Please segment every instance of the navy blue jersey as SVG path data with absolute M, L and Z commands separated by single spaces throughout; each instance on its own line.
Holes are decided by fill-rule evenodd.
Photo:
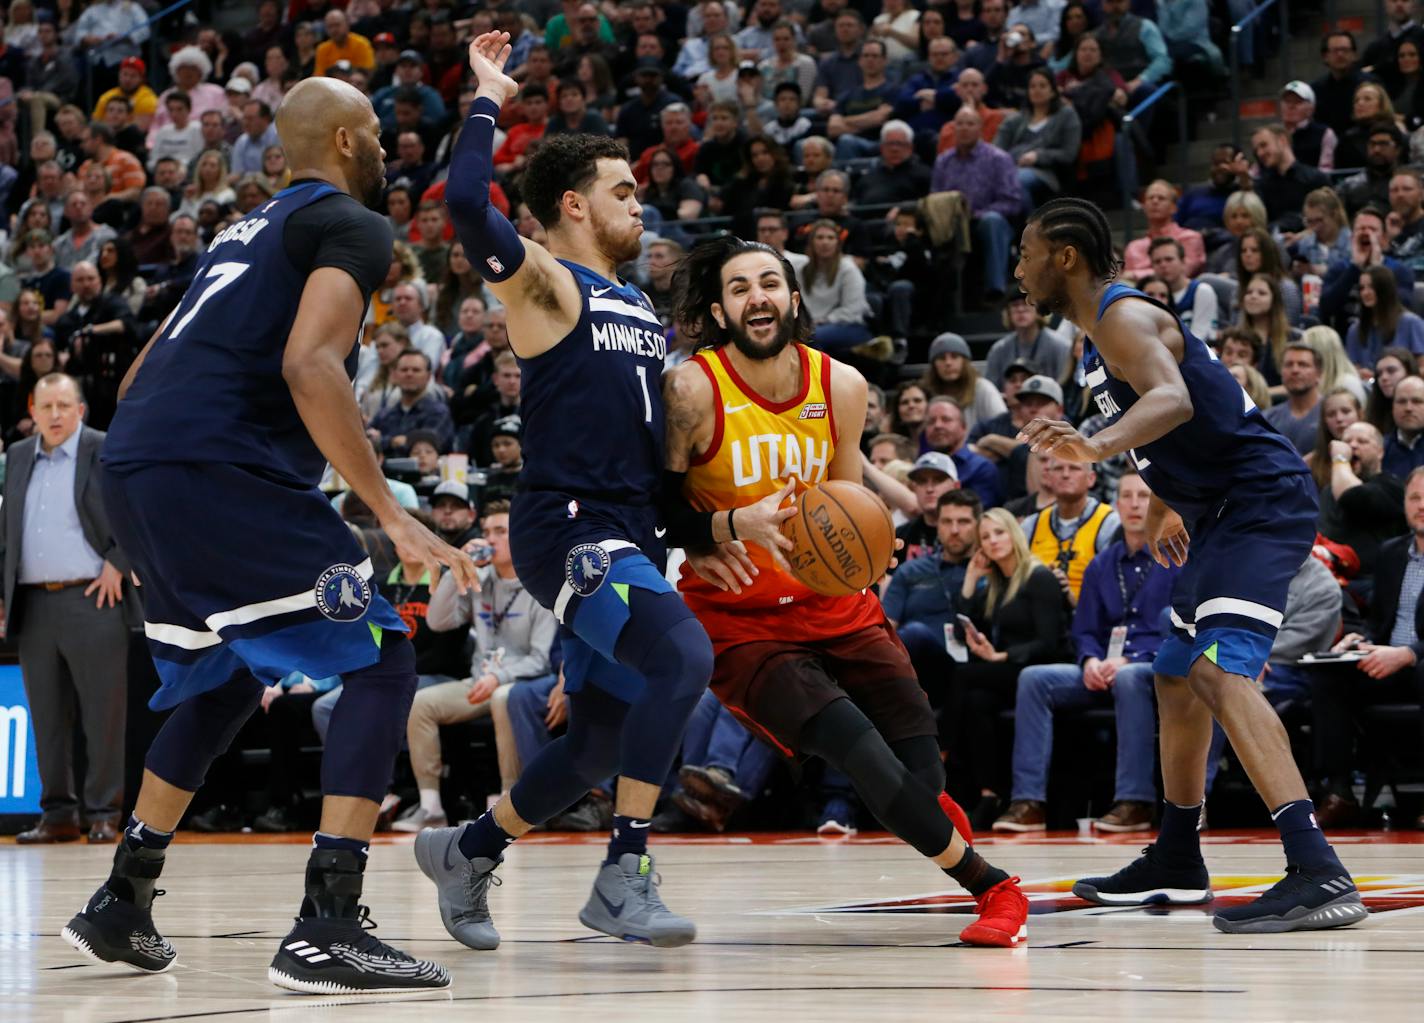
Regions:
M 328 183 L 307 181 L 292 185 L 219 234 L 199 261 L 193 282 L 145 358 L 110 427 L 102 460 L 115 465 L 185 462 L 250 466 L 300 485 L 315 486 L 326 464 L 300 417 L 282 372 L 285 347 L 310 273 L 323 265 L 344 268 L 358 281 L 365 301 L 384 275 L 389 259 L 391 229 L 386 221 Z M 353 335 L 346 365 L 348 376 L 355 375 L 358 338 Z
M 1268 424 L 1249 396 L 1207 345 L 1188 330 L 1177 317 L 1185 348 L 1179 367 L 1194 409 L 1192 418 L 1155 441 L 1130 452 L 1142 476 L 1154 493 L 1190 523 L 1244 481 L 1304 473 L 1308 470 L 1292 444 Z M 1085 339 L 1083 361 L 1087 382 L 1100 412 L 1113 424 L 1139 397 L 1128 383 L 1112 377 L 1090 339 Z M 1106 290 L 1099 305 L 1098 318 L 1116 301 L 1129 298 L 1153 301 L 1138 290 L 1117 283 Z
M 663 329 L 649 299 L 634 285 L 609 280 L 585 266 L 560 260 L 573 274 L 582 296 L 579 318 L 573 329 L 554 347 L 531 359 L 520 358 L 523 467 L 520 489 L 562 492 L 617 503 L 648 503 L 659 488 L 664 465 L 665 431 L 661 378 L 667 349 Z

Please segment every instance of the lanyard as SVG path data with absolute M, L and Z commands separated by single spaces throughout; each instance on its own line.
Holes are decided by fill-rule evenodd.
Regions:
M 1141 569 L 1134 565 L 1134 577 L 1137 583 L 1130 599 L 1129 597 L 1122 566 L 1122 559 L 1118 559 L 1115 564 L 1116 576 L 1121 594 L 1124 622 L 1128 614 L 1136 610 L 1129 605 L 1134 600 L 1140 591 L 1143 582 Z
M 491 620 L 493 632 L 497 634 L 514 603 L 524 591 L 521 587 L 517 587 L 506 602 L 503 609 L 498 612 L 493 612 L 493 601 L 491 605 Z M 493 598 L 493 587 L 490 594 Z
M 1073 530 L 1066 539 L 1060 535 L 1061 523 L 1056 510 L 1056 503 L 1050 507 L 1050 529 L 1058 546 L 1056 566 L 1066 575 L 1076 555 L 1073 545 L 1078 533 L 1087 523 L 1095 512 L 1099 503 L 1096 499 L 1090 497 Z M 1121 580 L 1121 572 L 1119 567 L 1119 577 Z

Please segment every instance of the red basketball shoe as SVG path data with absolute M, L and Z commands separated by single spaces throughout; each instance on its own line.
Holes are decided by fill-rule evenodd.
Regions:
M 972 828 L 968 816 L 960 805 L 946 792 L 941 792 L 938 797 L 939 805 L 954 827 L 969 845 L 973 845 L 974 838 Z
M 977 898 L 978 919 L 961 931 L 960 940 L 970 945 L 1013 948 L 1026 940 L 1029 903 L 1019 887 L 1019 877 L 1011 877 L 993 886 Z

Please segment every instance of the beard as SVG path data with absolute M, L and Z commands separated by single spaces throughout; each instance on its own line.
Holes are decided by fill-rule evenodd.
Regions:
M 622 235 L 616 234 L 598 212 L 592 210 L 592 224 L 597 245 L 617 265 L 637 259 L 642 254 L 641 236 L 631 231 Z
M 778 309 L 773 309 L 772 313 L 776 321 L 776 329 L 771 340 L 763 344 L 752 340 L 743 325 L 729 320 L 727 332 L 732 343 L 743 356 L 754 361 L 761 361 L 773 359 L 782 352 L 793 339 L 795 328 L 795 320 L 787 320 Z
M 1066 316 L 1070 308 L 1070 302 L 1065 284 L 1060 281 L 1054 289 L 1043 296 L 1034 306 L 1040 316 L 1049 317 L 1056 315 Z
M 385 167 L 380 155 L 379 144 L 372 139 L 369 145 L 363 146 L 357 155 L 355 173 L 352 183 L 359 193 L 352 196 L 369 209 L 374 209 L 378 207 L 383 196 L 385 180 Z

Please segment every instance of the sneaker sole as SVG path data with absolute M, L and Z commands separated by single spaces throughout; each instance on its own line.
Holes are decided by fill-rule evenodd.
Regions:
M 1080 898 L 1093 903 L 1106 906 L 1169 905 L 1199 905 L 1212 901 L 1214 895 L 1210 889 L 1157 888 L 1141 892 L 1121 893 L 1102 892 L 1095 887 L 1080 881 L 1073 885 L 1072 893 Z
M 1096 830 L 1114 833 L 1127 833 L 1151 830 L 1151 822 L 1144 822 L 1126 825 L 1105 823 L 1101 821 L 1094 821 L 1092 827 Z
M 985 926 L 981 926 L 976 923 L 965 928 L 960 935 L 960 940 L 969 945 L 977 947 L 998 947 L 1011 948 L 1027 941 L 1027 926 L 1022 924 L 1016 934 L 1009 934 L 1008 932 Z
M 274 966 L 268 968 L 268 978 L 271 983 L 282 989 L 305 994 L 334 995 L 363 995 L 416 994 L 431 991 L 446 990 L 452 985 L 448 978 L 444 984 L 415 987 L 404 986 L 359 988 L 330 981 L 303 980 L 292 976 Z
M 1369 915 L 1357 892 L 1350 892 L 1307 912 L 1294 917 L 1278 915 L 1239 921 L 1224 918 L 1219 915 L 1213 916 L 1213 924 L 1221 932 L 1238 934 L 1281 933 L 1302 930 L 1320 930 L 1351 926 L 1366 919 Z
M 1004 822 L 996 821 L 991 827 L 991 831 L 1002 832 L 1024 833 L 1035 832 L 1046 832 L 1046 823 L 1032 824 L 1025 824 L 1014 822 Z
M 157 969 L 152 969 L 118 958 L 106 959 L 96 951 L 88 939 L 68 925 L 61 930 L 61 936 L 70 946 L 90 960 L 103 965 L 120 965 L 140 973 L 149 974 L 157 974 L 166 972 L 176 963 L 176 957 Z
M 589 913 L 588 906 L 579 912 L 579 921 L 587 928 L 627 942 L 645 944 L 660 948 L 678 947 L 694 942 L 696 935 L 695 926 L 688 932 L 650 936 L 640 935 L 614 927 L 605 926 L 600 920 Z
M 500 942 L 500 938 L 496 931 L 492 939 L 476 940 L 460 935 L 451 922 L 451 909 L 441 894 L 435 871 L 435 861 L 432 848 L 433 840 L 433 829 L 423 829 L 415 835 L 414 854 L 419 870 L 436 886 L 437 904 L 441 917 L 442 923 L 450 936 L 466 947 L 476 951 L 491 951 L 497 948 Z M 493 931 L 492 920 L 490 926 Z
M 856 833 L 856 829 L 843 824 L 839 822 L 827 822 L 818 826 L 816 833 L 820 835 L 851 835 Z

